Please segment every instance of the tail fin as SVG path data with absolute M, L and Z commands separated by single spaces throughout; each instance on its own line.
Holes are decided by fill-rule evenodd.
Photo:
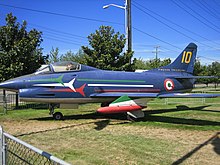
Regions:
M 177 58 L 176 58 L 174 62 L 166 66 L 162 67 L 161 67 L 157 70 L 168 70 L 173 71 L 186 72 L 192 74 L 194 69 L 194 65 L 196 57 L 197 49 L 197 45 L 193 43 L 190 43 Z

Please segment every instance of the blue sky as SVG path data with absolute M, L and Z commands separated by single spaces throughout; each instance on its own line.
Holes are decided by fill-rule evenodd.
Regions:
M 203 64 L 209 64 L 215 60 L 220 61 L 220 0 L 136 0 L 132 0 L 132 39 L 134 54 L 135 58 L 151 59 L 155 57 L 154 51 L 156 46 L 160 46 L 159 51 L 159 58 L 169 58 L 174 59 L 185 47 L 189 42 L 195 42 L 198 46 L 198 56 Z M 98 29 L 102 25 L 109 25 L 113 27 L 116 32 L 125 33 L 124 22 L 124 10 L 114 7 L 106 9 L 101 8 L 105 5 L 112 3 L 124 6 L 124 0 L 39 0 L 35 1 L 25 0 L 0 0 L 0 25 L 5 25 L 5 18 L 6 14 L 11 12 L 17 17 L 19 22 L 25 19 L 28 23 L 28 29 L 36 28 L 38 30 L 43 32 L 43 42 L 41 46 L 45 55 L 54 47 L 59 47 L 60 54 L 65 53 L 69 50 L 77 52 L 82 45 L 88 45 L 88 41 L 86 37 L 91 33 Z M 4 5 L 10 5 L 10 7 Z

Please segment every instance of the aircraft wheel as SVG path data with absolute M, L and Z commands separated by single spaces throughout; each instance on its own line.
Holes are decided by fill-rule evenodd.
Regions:
M 63 118 L 63 114 L 61 112 L 57 112 L 53 114 L 53 118 L 56 120 L 62 120 Z

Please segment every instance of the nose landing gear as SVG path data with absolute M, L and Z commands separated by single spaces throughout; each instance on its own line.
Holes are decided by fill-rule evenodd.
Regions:
M 63 114 L 60 112 L 54 112 L 55 107 L 58 107 L 60 105 L 56 104 L 49 104 L 49 109 L 50 113 L 48 114 L 52 115 L 55 120 L 63 120 Z

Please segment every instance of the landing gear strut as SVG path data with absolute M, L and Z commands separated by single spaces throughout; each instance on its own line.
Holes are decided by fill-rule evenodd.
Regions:
M 50 113 L 48 114 L 52 115 L 55 120 L 62 120 L 63 118 L 63 114 L 60 112 L 54 112 L 55 107 L 57 107 L 57 104 L 49 104 L 49 109 Z

